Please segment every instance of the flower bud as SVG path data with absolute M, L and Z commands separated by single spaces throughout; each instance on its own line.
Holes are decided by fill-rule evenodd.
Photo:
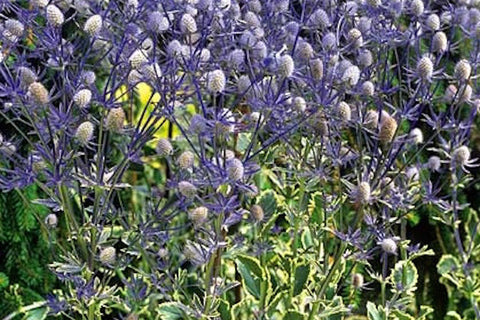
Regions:
M 185 13 L 182 17 L 180 21 L 180 31 L 181 29 L 182 33 L 186 33 L 191 34 L 197 32 L 197 25 L 195 19 L 190 15 L 191 14 Z
M 422 15 L 424 11 L 424 5 L 423 0 L 412 0 L 411 4 L 410 5 L 410 10 L 414 15 L 418 17 Z
M 359 54 L 357 58 L 357 62 L 359 66 L 365 68 L 371 66 L 373 63 L 373 56 L 370 50 L 362 50 Z
M 263 208 L 259 205 L 253 205 L 250 210 L 250 212 L 255 221 L 257 221 L 258 222 L 263 220 L 264 218 L 264 212 Z
M 296 50 L 296 52 L 298 56 L 301 59 L 305 61 L 308 61 L 313 57 L 314 51 L 311 45 L 311 44 L 306 41 L 300 41 Z
M 293 105 L 296 111 L 300 113 L 301 113 L 305 112 L 306 108 L 306 102 L 304 98 L 300 97 L 295 97 L 293 101 Z
M 56 227 L 58 223 L 58 219 L 56 215 L 53 213 L 49 214 L 48 214 L 45 219 L 45 224 L 50 228 L 54 228 Z
M 364 181 L 359 184 L 356 188 L 354 192 L 355 199 L 355 203 L 360 204 L 365 204 L 369 202 L 371 197 L 371 189 L 369 183 Z
M 354 86 L 358 83 L 360 76 L 360 70 L 357 66 L 353 65 L 351 66 L 349 66 L 345 71 L 342 76 L 342 81 L 350 86 Z
M 239 159 L 235 158 L 233 159 L 228 160 L 227 165 L 227 172 L 229 179 L 234 180 L 232 181 L 237 181 L 242 179 L 244 175 L 244 168 L 243 164 Z
M 116 250 L 114 247 L 110 246 L 101 250 L 99 256 L 100 262 L 104 265 L 114 265 L 116 261 Z
M 358 273 L 354 273 L 353 275 L 352 273 L 352 286 L 356 289 L 362 288 L 364 283 L 364 279 L 363 275 Z
M 47 6 L 46 11 L 46 17 L 49 24 L 55 27 L 57 27 L 61 26 L 64 22 L 64 16 L 60 9 L 56 6 L 52 4 Z
M 144 50 L 138 49 L 131 54 L 128 60 L 133 69 L 137 69 L 147 62 L 148 62 L 147 55 L 147 54 Z
M 425 24 L 428 29 L 434 31 L 436 31 L 440 29 L 440 19 L 438 15 L 436 14 L 430 14 L 427 18 Z
M 369 110 L 366 114 L 364 118 L 364 124 L 367 129 L 374 130 L 376 129 L 378 125 L 379 115 L 377 111 L 375 110 Z
M 248 190 L 246 192 L 246 196 L 252 198 L 256 197 L 258 194 L 258 189 L 256 185 L 250 184 L 252 185 L 248 185 Z
M 162 157 L 168 156 L 172 154 L 173 152 L 173 147 L 168 139 L 164 138 L 163 138 L 159 140 L 156 146 L 156 151 L 159 156 Z
M 197 226 L 201 224 L 207 220 L 208 216 L 208 208 L 202 206 L 194 209 L 189 213 L 189 217 L 193 224 Z
M 453 151 L 453 157 L 452 157 L 456 164 L 465 165 L 467 164 L 470 158 L 471 154 L 469 149 L 465 146 L 461 146 L 459 147 Z
M 362 86 L 361 90 L 363 95 L 370 97 L 374 95 L 375 91 L 375 87 L 373 83 L 370 81 L 365 81 L 362 85 Z
M 414 144 L 419 144 L 423 143 L 424 139 L 422 131 L 418 128 L 414 128 L 410 133 L 409 136 L 411 140 L 412 140 Z
M 186 197 L 188 198 L 192 198 L 196 195 L 197 191 L 197 188 L 191 183 L 187 181 L 180 181 L 178 185 L 178 189 L 180 193 L 181 194 Z
M 396 254 L 397 250 L 397 245 L 394 239 L 392 238 L 384 238 L 380 243 L 381 247 L 383 251 L 389 254 Z
M 432 52 L 437 53 L 443 53 L 447 51 L 448 46 L 448 42 L 446 34 L 444 32 L 440 31 L 440 32 L 435 33 L 432 39 Z
M 324 70 L 323 69 L 323 64 L 322 60 L 317 58 L 310 61 L 310 69 L 312 76 L 315 80 L 321 80 L 323 77 Z
M 83 30 L 89 35 L 93 37 L 99 34 L 102 28 L 103 22 L 102 16 L 98 14 L 90 17 L 86 20 Z
M 38 82 L 34 82 L 29 85 L 28 89 L 28 93 L 35 103 L 41 104 L 44 105 L 48 103 L 49 101 L 49 93 L 42 83 Z
M 30 0 L 30 5 L 31 3 L 32 7 L 41 8 L 43 8 L 47 6 L 49 1 L 47 0 Z
M 278 60 L 278 72 L 280 76 L 287 78 L 293 75 L 295 68 L 294 62 L 291 56 L 286 54 L 286 55 L 281 56 Z
M 350 29 L 347 35 L 347 39 L 350 44 L 356 49 L 360 48 L 363 44 L 363 40 L 362 33 L 357 28 L 353 28 L 351 29 Z
M 195 157 L 193 153 L 190 151 L 185 151 L 178 157 L 177 162 L 178 166 L 183 169 L 188 169 L 193 167 L 194 165 L 194 161 Z
M 451 103 L 453 102 L 458 90 L 456 86 L 452 84 L 451 84 L 445 89 L 444 99 L 447 103 Z
M 17 71 L 21 81 L 22 85 L 26 86 L 27 87 L 37 80 L 37 76 L 30 68 L 26 67 L 19 67 Z
M 417 74 L 421 80 L 426 81 L 430 80 L 432 78 L 434 67 L 433 63 L 429 57 L 428 56 L 424 56 L 418 61 L 416 69 L 417 73 Z
M 441 166 L 441 161 L 439 157 L 437 156 L 431 156 L 428 160 L 427 165 L 428 169 L 429 169 L 432 171 L 439 171 L 439 170 Z
M 226 83 L 226 80 L 225 75 L 223 71 L 219 69 L 213 71 L 208 73 L 207 78 L 207 90 L 213 93 L 218 93 L 224 91 Z
M 13 36 L 18 38 L 22 36 L 24 32 L 24 26 L 20 21 L 13 19 L 9 19 L 5 21 L 5 29 Z
M 124 122 L 126 117 L 124 110 L 120 107 L 116 108 L 112 108 L 109 112 L 106 119 L 106 126 L 107 130 L 110 130 L 114 132 L 121 132 L 124 126 Z
M 81 144 L 86 145 L 92 140 L 94 133 L 95 126 L 94 128 L 94 126 L 91 122 L 87 121 L 79 125 L 79 126 L 76 131 L 75 136 L 76 138 Z
M 349 104 L 343 101 L 338 105 L 338 109 L 337 112 L 340 119 L 342 121 L 346 122 L 351 120 L 351 109 Z
M 456 65 L 454 69 L 454 74 L 457 79 L 462 82 L 468 80 L 470 77 L 472 69 L 470 63 L 465 59 L 461 59 Z
M 92 92 L 88 89 L 81 89 L 74 95 L 73 100 L 76 105 L 81 108 L 84 108 L 89 105 L 90 102 L 92 97 Z
M 390 143 L 394 138 L 398 126 L 396 121 L 393 117 L 389 116 L 384 119 L 382 119 L 382 122 L 380 127 L 379 140 L 384 144 Z

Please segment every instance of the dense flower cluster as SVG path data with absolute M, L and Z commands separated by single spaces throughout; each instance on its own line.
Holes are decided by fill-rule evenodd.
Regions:
M 0 114 L 5 124 L 0 141 L 2 160 L 0 187 L 5 190 L 20 189 L 32 184 L 40 186 L 45 198 L 36 201 L 52 209 L 44 222 L 52 233 L 61 225 L 69 225 L 70 239 L 52 268 L 64 285 L 57 298 L 48 298 L 50 312 L 71 314 L 78 312 L 90 320 L 108 310 L 116 315 L 167 313 L 170 307 L 183 314 L 204 319 L 213 318 L 237 302 L 241 318 L 267 319 L 280 312 L 319 320 L 323 309 L 342 314 L 364 312 L 352 300 L 367 279 L 378 281 L 383 289 L 378 312 L 404 312 L 415 285 L 398 276 L 398 269 L 417 272 L 411 260 L 429 252 L 424 249 L 412 250 L 405 233 L 408 213 L 423 206 L 433 206 L 443 212 L 436 217 L 452 229 L 463 267 L 474 261 L 460 236 L 459 192 L 468 180 L 468 169 L 477 165 L 467 145 L 480 103 L 476 78 L 480 44 L 480 10 L 476 0 L 447 4 L 417 0 L 271 0 L 114 0 L 44 1 L 0 1 L 1 16 L 5 18 L 0 25 Z M 345 295 L 345 305 L 334 298 L 350 279 L 356 293 Z M 279 273 L 268 269 L 277 262 L 271 252 L 290 262 Z M 287 249 L 271 236 L 280 234 L 291 239 Z M 295 277 L 307 269 L 307 279 L 298 287 Z M 480 319 L 478 302 L 472 300 L 469 306 Z M 251 300 L 232 293 L 239 285 Z M 324 305 L 326 294 L 339 305 Z M 202 276 L 193 276 L 196 267 Z M 391 286 L 392 296 L 384 287 Z

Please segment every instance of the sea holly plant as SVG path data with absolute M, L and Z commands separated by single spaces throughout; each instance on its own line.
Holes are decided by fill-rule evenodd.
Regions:
M 34 202 L 46 210 L 39 219 L 53 247 L 49 269 L 58 278 L 58 287 L 41 301 L 11 311 L 6 319 L 58 317 L 77 319 L 308 319 L 432 319 L 446 316 L 479 320 L 478 217 L 462 194 L 473 182 L 472 170 L 478 165 L 469 144 L 479 105 L 477 77 L 480 12 L 474 0 L 448 4 L 418 0 L 370 1 L 278 0 L 271 1 L 197 0 L 1 1 L 0 97 L 2 118 L 0 188 L 19 192 L 34 184 L 41 195 Z M 439 258 L 437 268 L 441 283 L 448 289 L 448 307 L 444 314 L 416 288 L 429 284 L 419 260 Z M 450 231 L 438 235 L 438 240 L 456 244 L 449 251 L 434 251 L 408 231 L 421 218 Z

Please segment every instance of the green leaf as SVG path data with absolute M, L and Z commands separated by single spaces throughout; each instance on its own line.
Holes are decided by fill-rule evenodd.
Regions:
M 294 290 L 293 292 L 294 296 L 295 296 L 301 293 L 305 287 L 306 284 L 310 273 L 310 265 L 308 264 L 301 264 L 296 267 L 295 271 L 294 280 Z
M 387 320 L 385 312 L 382 307 L 383 306 L 379 306 L 377 310 L 377 308 L 375 304 L 369 301 L 367 303 L 366 309 L 367 307 L 367 315 L 369 320 Z
M 23 318 L 23 320 L 41 320 L 46 319 L 48 311 L 47 307 L 41 307 L 43 308 L 39 308 L 32 310 L 28 311 Z
M 243 285 L 249 293 L 257 299 L 259 299 L 261 294 L 261 285 L 262 281 L 267 281 L 267 277 L 257 258 L 241 255 L 237 256 L 236 263 L 239 272 L 242 278 Z
M 439 274 L 443 276 L 449 273 L 460 269 L 460 264 L 458 259 L 452 255 L 443 255 L 437 265 L 437 270 Z
M 416 268 L 414 264 L 410 261 L 400 261 L 395 264 L 394 270 L 392 272 L 390 279 L 393 287 L 392 291 L 398 291 L 402 293 L 412 294 L 416 289 L 416 285 L 418 280 L 418 273 Z
M 231 320 L 230 307 L 230 306 L 229 302 L 222 299 L 219 299 L 219 305 L 218 310 L 220 314 L 222 320 Z
M 0 273 L 0 289 L 2 289 L 8 287 L 9 283 L 9 279 L 7 275 L 5 273 L 1 272 Z
M 158 309 L 158 313 L 160 314 L 162 320 L 172 320 L 183 319 L 185 314 L 184 311 L 185 307 L 183 304 L 175 302 L 167 302 L 169 303 L 164 303 L 159 305 Z
M 448 311 L 446 315 L 446 319 L 448 319 L 452 318 L 456 320 L 462 320 L 462 318 L 457 312 L 453 311 Z
M 265 216 L 266 215 L 271 215 L 275 213 L 277 206 L 277 201 L 275 197 L 275 193 L 271 190 L 266 190 L 268 191 L 263 192 L 261 196 L 258 204 L 263 208 Z
M 392 312 L 395 317 L 396 320 L 415 320 L 415 318 L 406 313 L 403 312 L 397 309 L 396 309 Z
M 305 315 L 299 312 L 295 311 L 289 311 L 284 315 L 283 320 L 303 320 L 305 319 Z

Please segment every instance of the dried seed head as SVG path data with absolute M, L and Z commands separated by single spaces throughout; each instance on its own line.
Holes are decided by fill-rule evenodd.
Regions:
M 105 248 L 100 251 L 99 258 L 100 262 L 104 265 L 114 265 L 116 261 L 116 250 L 114 247 L 110 246 Z
M 168 139 L 164 138 L 163 138 L 159 140 L 156 146 L 156 151 L 159 156 L 162 157 L 168 156 L 172 154 L 173 152 L 173 147 Z
M 295 68 L 294 62 L 291 56 L 287 54 L 281 56 L 278 60 L 278 72 L 280 76 L 287 78 L 293 75 Z
M 425 81 L 429 81 L 432 77 L 434 69 L 434 66 L 432 61 L 428 56 L 424 56 L 418 61 L 416 69 L 417 73 L 417 74 L 421 80 Z
M 361 91 L 362 89 L 362 94 L 369 97 L 373 96 L 375 92 L 375 88 L 374 84 L 370 81 L 365 81 L 362 85 Z
M 47 6 L 46 11 L 46 16 L 48 23 L 55 27 L 61 26 L 64 22 L 64 16 L 60 9 L 56 6 L 52 4 Z
M 45 224 L 50 228 L 54 228 L 56 227 L 58 223 L 58 219 L 56 215 L 53 213 L 49 214 L 48 214 L 45 219 Z
M 456 65 L 454 71 L 455 78 L 462 82 L 467 80 L 469 79 L 471 74 L 472 68 L 470 64 L 467 59 L 461 59 Z
M 33 100 L 36 103 L 44 105 L 48 103 L 49 101 L 49 93 L 42 83 L 38 82 L 34 82 L 29 85 L 28 90 L 28 94 Z
M 339 103 L 337 112 L 339 117 L 341 121 L 350 121 L 351 119 L 351 109 L 349 104 L 343 101 Z
M 9 33 L 15 37 L 20 37 L 23 35 L 24 31 L 24 26 L 20 21 L 13 19 L 7 19 L 9 20 L 5 21 L 5 28 Z
M 440 28 L 440 19 L 438 15 L 436 14 L 430 14 L 427 18 L 425 22 L 426 27 L 430 30 L 435 31 L 439 30 Z
M 437 53 L 443 53 L 447 51 L 448 46 L 448 42 L 446 34 L 442 31 L 440 31 L 435 33 L 432 39 L 432 45 L 431 43 L 432 51 L 432 52 Z
M 207 88 L 209 92 L 216 93 L 223 92 L 225 88 L 226 84 L 226 79 L 225 75 L 223 71 L 219 69 L 213 71 L 208 73 L 207 78 Z
M 94 133 L 95 125 L 88 121 L 81 123 L 77 129 L 75 135 L 76 138 L 81 144 L 86 145 L 92 140 Z
M 137 69 L 143 65 L 144 64 L 148 62 L 147 54 L 144 50 L 138 49 L 131 54 L 128 60 L 133 69 Z
M 229 159 L 227 163 L 227 170 L 228 178 L 234 181 L 237 181 L 242 179 L 244 175 L 244 167 L 242 161 L 236 158 L 232 158 L 234 159 Z
M 98 14 L 90 17 L 86 20 L 83 30 L 89 35 L 91 36 L 95 36 L 99 34 L 102 28 L 103 22 L 103 21 L 102 17 Z
M 456 163 L 454 164 L 466 165 L 470 159 L 471 154 L 469 148 L 465 146 L 461 146 L 456 149 L 453 152 L 452 160 Z
M 441 166 L 441 159 L 437 156 L 431 156 L 428 160 L 427 167 L 432 171 L 439 171 L 439 170 Z
M 184 33 L 191 34 L 197 32 L 197 25 L 195 19 L 189 13 L 185 13 L 182 17 L 180 21 L 180 30 Z
M 363 275 L 358 273 L 354 273 L 353 275 L 352 273 L 352 286 L 356 289 L 362 288 L 364 283 L 364 279 Z
M 88 89 L 81 89 L 73 96 L 73 100 L 76 105 L 81 108 L 85 108 L 86 107 L 90 104 L 92 96 L 92 92 Z
M 310 69 L 312 76 L 315 80 L 321 80 L 323 77 L 324 70 L 323 69 L 323 64 L 322 60 L 317 58 L 310 61 L 309 66 L 310 64 Z
M 178 157 L 177 162 L 178 166 L 183 169 L 188 169 L 193 167 L 194 165 L 195 156 L 194 155 L 191 151 L 185 151 Z
M 345 71 L 342 76 L 342 81 L 350 86 L 354 86 L 358 83 L 360 76 L 360 70 L 357 66 L 353 65 L 351 66 L 349 66 Z
M 424 11 L 424 5 L 423 0 L 412 0 L 412 1 L 410 4 L 410 10 L 414 15 L 418 17 L 422 15 Z
M 389 143 L 394 139 L 398 125 L 396 120 L 393 117 L 389 116 L 387 117 L 382 119 L 382 122 L 380 128 L 379 137 L 380 143 L 381 141 L 384 145 L 385 144 Z
M 124 110 L 120 107 L 116 108 L 112 108 L 109 112 L 106 119 L 106 126 L 107 130 L 108 130 L 119 133 L 123 130 L 125 120 L 126 116 Z
M 394 239 L 392 238 L 384 238 L 380 243 L 381 247 L 383 251 L 389 254 L 396 254 L 397 250 L 397 245 Z
M 191 183 L 187 181 L 180 181 L 178 185 L 178 189 L 180 193 L 181 194 L 186 197 L 188 198 L 192 198 L 196 195 L 197 191 L 197 188 Z
M 200 225 L 207 220 L 208 216 L 208 208 L 204 207 L 205 206 L 202 206 L 198 207 L 189 212 L 189 218 L 193 223 L 196 226 Z
M 365 204 L 369 202 L 371 197 L 371 189 L 369 183 L 364 181 L 359 184 L 354 191 L 355 203 L 360 204 Z
M 420 128 L 415 128 L 410 132 L 409 136 L 411 140 L 412 140 L 414 144 L 419 144 L 423 143 L 424 139 L 423 133 Z
M 255 221 L 262 221 L 264 218 L 264 212 L 263 208 L 259 205 L 253 205 L 250 210 L 250 212 Z

